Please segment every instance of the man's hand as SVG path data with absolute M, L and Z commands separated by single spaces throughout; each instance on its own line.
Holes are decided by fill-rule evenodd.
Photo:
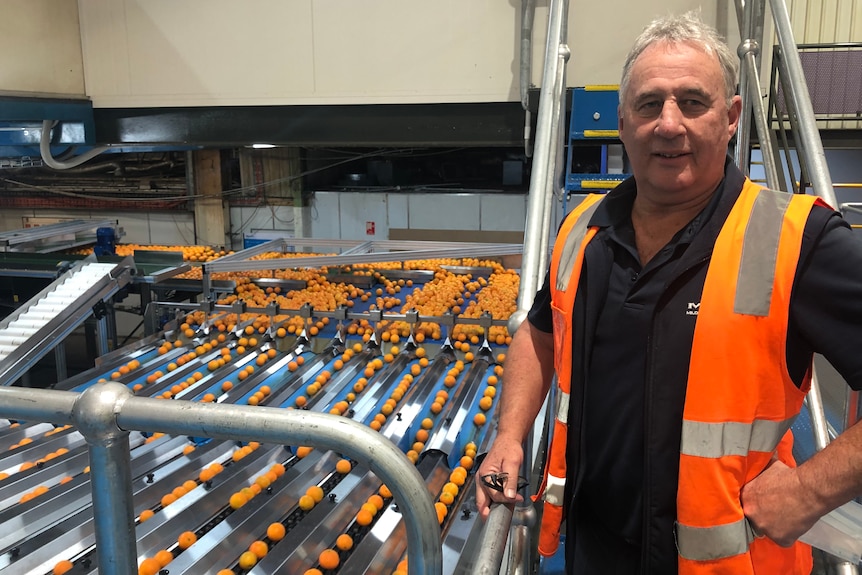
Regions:
M 476 477 L 476 502 L 480 516 L 484 521 L 489 516 L 491 502 L 511 503 L 524 500 L 517 492 L 517 480 L 523 458 L 523 449 L 520 442 L 502 436 L 498 436 L 483 460 Z M 502 492 L 486 486 L 482 479 L 485 475 L 499 472 L 506 473 L 509 477 Z
M 743 511 L 756 533 L 766 536 L 782 546 L 789 546 L 810 529 L 819 518 L 814 494 L 805 488 L 799 478 L 796 468 L 791 468 L 776 459 L 759 475 L 743 487 L 740 495 Z

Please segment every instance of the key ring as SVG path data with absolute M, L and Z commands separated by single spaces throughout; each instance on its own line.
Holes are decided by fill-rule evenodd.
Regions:
M 491 473 L 481 476 L 481 480 L 485 486 L 491 489 L 502 492 L 508 480 L 508 473 L 504 472 L 498 472 L 494 473 Z M 520 491 L 529 485 L 528 481 L 524 478 L 519 476 L 518 479 L 517 491 Z

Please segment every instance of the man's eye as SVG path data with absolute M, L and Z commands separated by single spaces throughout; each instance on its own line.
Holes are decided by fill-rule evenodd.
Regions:
M 654 114 L 658 112 L 661 107 L 661 103 L 658 101 L 647 101 L 639 104 L 637 108 L 638 113 L 643 114 Z
M 694 99 L 688 99 L 681 102 L 683 108 L 690 110 L 697 110 L 702 109 L 706 107 L 706 103 L 700 100 Z

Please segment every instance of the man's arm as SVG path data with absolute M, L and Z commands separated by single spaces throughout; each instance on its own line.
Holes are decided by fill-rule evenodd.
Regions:
M 741 497 L 744 512 L 757 531 L 769 537 L 781 545 L 790 545 L 813 526 L 819 518 L 852 499 L 862 494 L 862 423 L 857 423 L 840 435 L 825 448 L 795 469 L 776 461 L 756 478 L 743 487 Z
M 830 210 L 815 206 L 807 223 L 800 266 L 796 275 L 791 302 L 791 329 L 788 336 L 788 360 L 791 376 L 798 379 L 810 366 L 810 353 L 820 352 L 855 390 L 862 388 L 862 356 L 858 351 L 862 341 L 862 248 L 857 235 L 842 218 Z M 794 470 L 776 462 L 742 489 L 741 497 L 744 513 L 759 531 L 781 544 L 789 544 L 803 534 L 822 516 L 862 493 L 862 427 L 858 424 L 849 428 L 826 448 Z
M 520 472 L 523 455 L 522 444 L 533 424 L 548 392 L 553 371 L 553 335 L 537 329 L 528 321 L 524 321 L 515 333 L 508 352 L 501 390 L 498 433 L 478 472 L 479 477 L 488 473 L 505 472 L 512 478 L 516 478 Z M 485 488 L 482 481 L 478 479 L 476 499 L 481 518 L 487 518 L 492 501 L 511 502 L 517 500 L 516 481 L 508 481 L 503 493 Z

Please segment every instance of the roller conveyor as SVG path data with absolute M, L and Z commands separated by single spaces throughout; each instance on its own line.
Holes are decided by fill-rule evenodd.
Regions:
M 117 222 L 113 220 L 73 220 L 70 221 L 4 232 L 0 232 L 0 250 L 5 251 L 48 253 L 63 250 L 96 242 L 98 228 L 107 227 L 119 230 L 118 235 L 122 235 L 122 230 L 117 228 Z
M 90 315 L 95 304 L 112 296 L 130 280 L 131 263 L 127 260 L 119 264 L 81 261 L 0 323 L 0 385 L 8 385 L 13 382 Z

